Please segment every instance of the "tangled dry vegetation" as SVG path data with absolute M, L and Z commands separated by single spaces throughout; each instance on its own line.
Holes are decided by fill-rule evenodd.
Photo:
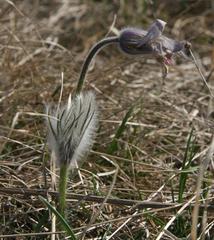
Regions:
M 200 78 L 193 62 L 187 60 L 177 59 L 177 64 L 171 68 L 166 80 L 162 83 L 160 67 L 154 59 L 124 57 L 116 46 L 110 46 L 100 52 L 90 68 L 85 88 L 96 92 L 100 115 L 98 135 L 94 147 L 79 173 L 70 179 L 68 187 L 68 221 L 78 236 L 88 225 L 88 231 L 84 239 L 177 239 L 181 238 L 188 239 L 191 231 L 193 208 L 197 198 L 195 194 L 202 161 L 208 161 L 208 166 L 205 172 L 200 197 L 202 207 L 197 218 L 198 222 L 198 235 L 203 239 L 213 239 L 214 234 L 213 205 L 213 162 L 212 158 L 213 148 L 213 100 Z M 124 26 L 133 26 L 146 27 L 156 16 L 167 21 L 166 35 L 188 40 L 192 43 L 194 52 L 199 59 L 200 66 L 213 92 L 214 47 L 214 19 L 211 1 L 194 1 L 190 4 L 186 1 L 181 2 L 158 1 L 151 5 L 145 1 L 111 1 L 58 1 L 6 1 L 1 2 L 0 17 L 0 85 L 0 197 L 1 201 L 0 232 L 0 239 L 50 239 L 51 221 L 47 210 L 37 196 L 57 196 L 55 185 L 51 177 L 50 155 L 46 145 L 46 128 L 42 114 L 46 111 L 44 105 L 59 101 L 59 93 L 55 89 L 64 82 L 62 102 L 66 101 L 69 94 L 76 86 L 81 64 L 90 47 L 98 40 L 108 35 L 113 35 Z M 116 201 L 117 199 L 136 200 L 148 200 L 158 204 L 138 207 L 137 202 Z M 127 113 L 129 114 L 125 127 L 119 128 Z M 185 159 L 187 163 L 186 167 L 182 166 Z M 185 168 L 187 174 L 180 171 Z

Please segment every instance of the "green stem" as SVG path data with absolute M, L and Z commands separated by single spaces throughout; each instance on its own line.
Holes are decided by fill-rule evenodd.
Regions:
M 65 214 L 66 200 L 66 195 L 67 181 L 68 171 L 68 167 L 67 165 L 63 165 L 60 167 L 60 171 L 59 188 L 59 212 L 64 218 Z
M 105 46 L 109 44 L 116 43 L 120 40 L 119 39 L 118 37 L 110 37 L 103 39 L 95 44 L 91 49 L 88 54 L 82 66 L 81 72 L 79 77 L 78 84 L 76 90 L 76 94 L 79 94 L 81 92 L 83 85 L 88 69 L 89 65 L 90 65 L 91 61 L 96 54 L 100 50 Z

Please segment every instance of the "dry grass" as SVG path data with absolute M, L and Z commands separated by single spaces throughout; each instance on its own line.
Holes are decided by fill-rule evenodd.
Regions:
M 209 165 L 205 170 L 201 196 L 203 207 L 199 212 L 198 239 L 212 239 L 214 235 L 212 203 L 213 199 L 213 167 L 212 152 L 209 148 L 214 128 L 213 117 L 213 100 L 204 86 L 194 64 L 189 61 L 180 61 L 171 69 L 163 86 L 161 78 L 161 69 L 155 60 L 142 58 L 130 58 L 123 56 L 116 46 L 107 48 L 98 54 L 87 78 L 86 88 L 95 90 L 100 108 L 100 126 L 95 146 L 88 159 L 81 170 L 81 180 L 79 174 L 70 179 L 68 193 L 103 196 L 106 202 L 105 196 L 133 200 L 147 200 L 164 204 L 178 201 L 180 170 L 185 154 L 189 134 L 193 128 L 193 146 L 194 156 L 191 163 L 181 205 L 162 208 L 141 208 L 125 205 L 103 204 L 83 198 L 77 201 L 68 194 L 69 209 L 68 214 L 69 223 L 78 235 L 90 223 L 90 228 L 84 239 L 150 239 L 188 239 L 191 231 L 191 214 L 194 203 L 197 180 L 201 163 L 205 158 Z M 197 1 L 192 5 L 183 0 L 185 6 L 179 3 L 172 6 L 166 1 L 153 6 L 140 1 L 134 3 L 116 2 L 109 4 L 104 1 L 32 1 L 8 1 L 1 2 L 0 17 L 0 117 L 0 196 L 1 202 L 0 239 L 24 239 L 24 234 L 35 240 L 36 233 L 46 233 L 37 239 L 50 239 L 50 225 L 46 210 L 38 198 L 38 190 L 52 191 L 49 152 L 46 146 L 46 129 L 43 115 L 46 103 L 57 102 L 60 94 L 51 97 L 61 81 L 61 73 L 64 72 L 64 81 L 63 102 L 76 85 L 81 64 L 90 47 L 109 32 L 116 12 L 118 16 L 112 32 L 128 25 L 147 26 L 152 20 L 152 16 L 163 18 L 168 22 L 167 35 L 191 41 L 195 52 L 200 55 L 201 68 L 212 89 L 214 79 L 211 73 L 214 63 L 212 56 L 214 39 L 213 30 L 214 18 L 210 7 L 211 1 Z M 117 150 L 110 151 L 109 146 L 122 120 L 132 105 L 133 111 L 121 136 L 117 141 Z M 33 190 L 35 194 L 26 194 L 23 190 Z M 3 236 L 17 233 L 21 237 Z M 206 159 L 208 150 L 212 154 Z M 208 212 L 204 210 L 208 204 Z M 165 225 L 165 233 L 161 232 Z M 180 218 L 175 216 L 180 212 Z

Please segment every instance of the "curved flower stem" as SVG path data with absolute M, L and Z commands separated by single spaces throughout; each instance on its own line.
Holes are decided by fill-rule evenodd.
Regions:
M 60 167 L 60 171 L 59 188 L 59 204 L 58 209 L 60 214 L 64 217 L 65 215 L 66 199 L 66 194 L 67 182 L 68 168 L 69 167 L 65 164 Z
M 118 37 L 109 37 L 101 40 L 94 45 L 89 52 L 82 66 L 81 72 L 79 78 L 76 90 L 76 94 L 79 94 L 81 92 L 83 85 L 88 69 L 89 65 L 90 65 L 91 61 L 96 54 L 100 50 L 105 46 L 109 44 L 116 43 L 120 40 L 119 39 Z

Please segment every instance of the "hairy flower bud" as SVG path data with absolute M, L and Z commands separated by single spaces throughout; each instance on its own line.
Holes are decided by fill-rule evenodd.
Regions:
M 66 166 L 75 167 L 80 164 L 78 163 L 90 149 L 93 144 L 95 136 L 95 132 L 97 127 L 97 106 L 93 92 L 87 92 L 87 93 L 76 95 L 72 100 L 70 95 L 69 97 L 67 105 L 62 107 L 58 109 L 56 108 L 48 109 L 47 125 L 49 130 L 48 141 L 50 149 L 54 152 L 59 166 Z

